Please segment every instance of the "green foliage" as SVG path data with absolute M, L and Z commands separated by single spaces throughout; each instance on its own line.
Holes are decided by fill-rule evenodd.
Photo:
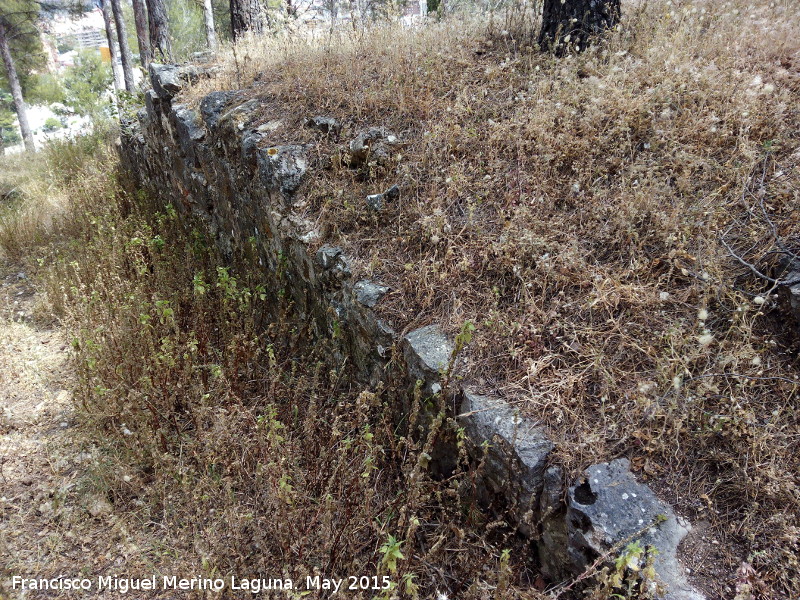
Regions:
M 11 95 L 0 91 L 0 149 L 18 144 L 21 140 L 18 130 L 14 113 Z
M 176 61 L 181 62 L 189 59 L 193 53 L 206 50 L 206 42 L 203 15 L 201 4 L 183 0 L 166 0 L 166 5 L 171 35 L 173 42 L 173 50 Z
M 34 73 L 43 69 L 46 63 L 37 24 L 40 7 L 39 3 L 34 0 L 0 0 L 0 16 L 5 26 L 11 52 L 24 94 L 27 95 L 30 89 L 35 83 Z M 9 89 L 7 75 L 4 68 L 0 67 L 0 88 Z
M 395 573 L 397 570 L 397 561 L 405 559 L 405 558 L 400 549 L 403 543 L 402 541 L 398 541 L 394 536 L 388 535 L 385 543 L 379 549 L 382 555 L 382 565 L 391 573 Z
M 663 586 L 655 572 L 654 561 L 658 553 L 653 547 L 643 545 L 641 540 L 634 540 L 624 547 L 611 566 L 604 567 L 597 575 L 597 583 L 588 593 L 589 600 L 604 600 L 611 598 L 618 600 L 642 600 L 660 597 Z
M 108 98 L 104 97 L 113 84 L 111 67 L 102 61 L 98 52 L 93 49 L 85 49 L 77 54 L 74 66 L 68 69 L 64 79 L 64 85 L 66 89 L 65 103 L 81 115 L 97 117 L 108 114 L 111 106 Z
M 63 124 L 57 119 L 53 117 L 48 117 L 43 126 L 43 131 L 48 132 L 54 132 L 63 127 Z
M 400 437 L 397 429 L 405 386 L 365 390 L 349 381 L 347 367 L 335 361 L 329 340 L 308 341 L 304 319 L 295 314 L 290 303 L 281 299 L 250 249 L 224 264 L 205 225 L 170 205 L 156 204 L 148 193 L 127 194 L 119 188 L 113 174 L 116 163 L 93 136 L 87 142 L 54 144 L 41 153 L 49 185 L 72 203 L 51 232 L 52 245 L 27 248 L 29 256 L 39 257 L 50 296 L 73 347 L 82 428 L 108 459 L 91 476 L 114 498 L 124 520 L 133 482 L 150 481 L 136 499 L 134 520 L 169 505 L 161 517 L 170 533 L 164 541 L 181 561 L 180 568 L 222 572 L 283 569 L 288 551 L 304 557 L 303 564 L 324 564 L 332 576 L 363 574 L 370 587 L 364 597 L 417 599 L 436 582 L 443 569 L 475 590 L 460 596 L 466 600 L 477 600 L 482 589 L 496 584 L 497 550 L 468 529 L 462 506 L 471 502 L 466 458 L 444 488 L 421 466 L 439 429 L 450 426 L 438 421 L 431 433 L 415 432 L 421 440 Z M 200 535 L 206 544 L 201 567 L 188 549 Z M 507 598 L 520 598 L 511 588 Z
M 49 73 L 39 73 L 31 76 L 29 90 L 27 94 L 26 101 L 31 104 L 43 104 L 47 105 L 55 103 L 63 103 L 65 100 L 65 90 L 59 78 Z
M 56 45 L 57 51 L 61 54 L 74 50 L 76 47 L 76 40 L 74 35 L 59 37 L 58 41 Z
M 4 110 L 0 110 L 0 148 L 5 148 L 18 144 L 21 140 L 13 113 Z

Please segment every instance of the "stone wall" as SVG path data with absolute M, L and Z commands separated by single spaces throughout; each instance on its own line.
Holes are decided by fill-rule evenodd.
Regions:
M 207 73 L 193 66 L 151 65 L 152 89 L 146 93 L 146 106 L 138 112 L 138 122 L 126 124 L 120 148 L 123 162 L 139 186 L 164 203 L 205 222 L 224 256 L 231 260 L 237 247 L 254 246 L 271 287 L 270 292 L 291 299 L 301 317 L 310 324 L 310 335 L 336 340 L 337 360 L 347 359 L 357 380 L 373 387 L 385 379 L 392 346 L 403 348 L 400 368 L 411 382 L 422 381 L 422 392 L 430 396 L 441 391 L 441 377 L 453 353 L 453 342 L 434 324 L 400 336 L 372 312 L 389 288 L 376 281 L 354 281 L 347 256 L 339 248 L 320 244 L 314 224 L 293 207 L 295 192 L 312 173 L 309 148 L 300 144 L 270 145 L 271 123 L 254 125 L 260 100 L 245 100 L 236 92 L 212 92 L 201 101 L 199 114 L 174 99 L 184 84 Z M 548 464 L 553 445 L 541 428 L 523 418 L 502 399 L 482 396 L 465 387 L 459 394 L 463 400 L 458 418 L 466 433 L 469 446 L 476 460 L 486 454 L 480 495 L 502 500 L 524 535 L 530 538 L 546 574 L 558 581 L 580 573 L 606 552 L 613 558 L 630 541 L 638 539 L 657 548 L 656 570 L 666 585 L 663 597 L 686 600 L 703 598 L 688 582 L 675 552 L 688 527 L 651 490 L 636 481 L 624 459 L 588 467 L 581 478 L 565 488 L 560 470 Z M 366 147 L 379 154 L 382 144 L 392 144 L 392 137 L 377 124 L 350 142 L 351 160 L 357 161 Z M 310 115 L 307 125 L 323 136 L 340 130 L 339 123 L 328 117 Z

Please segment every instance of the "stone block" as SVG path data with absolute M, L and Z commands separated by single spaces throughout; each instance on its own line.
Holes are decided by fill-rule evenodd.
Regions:
M 649 487 L 637 482 L 630 470 L 628 460 L 623 458 L 589 467 L 583 477 L 568 489 L 566 515 L 568 536 L 567 559 L 573 572 L 580 573 L 597 558 L 616 545 L 630 538 L 657 550 L 654 566 L 666 589 L 664 596 L 665 600 L 702 600 L 703 596 L 690 585 L 676 556 L 678 544 L 688 532 L 688 525 L 677 518 L 670 506 L 658 499 Z
M 459 422 L 464 428 L 476 459 L 480 459 L 486 453 L 482 484 L 491 492 L 509 497 L 513 513 L 525 534 L 531 535 L 526 515 L 530 510 L 537 511 L 543 487 L 548 458 L 554 446 L 543 429 L 530 420 L 522 417 L 516 409 L 503 400 L 480 395 L 464 389 Z
M 441 330 L 438 325 L 430 325 L 408 333 L 404 338 L 404 355 L 411 379 L 423 381 L 423 394 L 432 395 L 441 391 L 441 379 L 443 371 L 447 368 L 454 349 L 453 343 Z

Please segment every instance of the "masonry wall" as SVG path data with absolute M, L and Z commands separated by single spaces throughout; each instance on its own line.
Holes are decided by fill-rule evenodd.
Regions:
M 453 344 L 435 324 L 400 336 L 372 312 L 388 289 L 377 281 L 354 281 L 347 258 L 339 248 L 321 244 L 313 222 L 293 207 L 294 194 L 307 178 L 314 176 L 309 149 L 302 145 L 270 145 L 270 126 L 254 125 L 260 100 L 245 100 L 235 92 L 215 92 L 202 99 L 199 114 L 174 100 L 181 88 L 193 79 L 212 75 L 195 66 L 151 65 L 152 85 L 137 121 L 124 124 L 120 149 L 123 162 L 138 186 L 163 203 L 205 223 L 227 261 L 243 249 L 257 253 L 256 262 L 265 271 L 269 294 L 292 301 L 301 320 L 307 323 L 310 337 L 334 340 L 337 363 L 348 362 L 354 378 L 371 387 L 386 379 L 393 346 L 403 351 L 393 365 L 411 382 L 422 380 L 424 394 L 433 395 L 441 389 L 440 379 L 452 356 Z M 688 527 L 645 486 L 636 481 L 624 459 L 588 467 L 581 478 L 565 486 L 561 471 L 548 463 L 553 446 L 544 431 L 527 421 L 501 399 L 482 396 L 464 386 L 459 416 L 476 459 L 483 456 L 486 440 L 490 443 L 480 493 L 499 499 L 522 533 L 530 538 L 545 572 L 555 580 L 579 573 L 601 555 L 632 536 L 659 549 L 655 567 L 665 584 L 663 597 L 694 600 L 703 597 L 689 585 L 675 552 Z M 339 125 L 323 114 L 307 124 L 324 136 Z M 378 124 L 351 143 L 351 152 L 361 151 L 365 137 L 382 135 Z M 656 524 L 658 514 L 668 516 L 665 522 Z

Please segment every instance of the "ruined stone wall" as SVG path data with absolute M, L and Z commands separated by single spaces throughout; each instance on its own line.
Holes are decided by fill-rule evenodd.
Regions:
M 243 101 L 235 92 L 213 92 L 202 100 L 199 114 L 174 100 L 183 84 L 203 74 L 199 68 L 151 65 L 152 89 L 146 93 L 146 105 L 138 112 L 138 122 L 126 124 L 120 146 L 123 163 L 140 187 L 158 200 L 205 222 L 224 257 L 231 260 L 237 248 L 253 247 L 272 293 L 292 300 L 301 318 L 310 324 L 310 336 L 334 340 L 339 363 L 346 358 L 359 382 L 374 386 L 385 379 L 392 346 L 403 348 L 400 368 L 410 382 L 421 380 L 423 393 L 431 396 L 441 390 L 441 379 L 453 353 L 453 342 L 434 324 L 400 336 L 372 312 L 388 289 L 377 281 L 354 281 L 347 256 L 338 248 L 319 244 L 314 224 L 293 208 L 293 195 L 305 179 L 313 176 L 308 148 L 302 145 L 270 145 L 270 124 L 255 126 L 254 119 L 260 100 Z M 598 557 L 634 538 L 657 548 L 656 569 L 666 585 L 665 598 L 693 600 L 703 597 L 688 584 L 675 548 L 687 530 L 670 508 L 631 475 L 625 458 L 589 467 L 581 478 L 565 489 L 561 471 L 547 463 L 553 446 L 542 429 L 524 419 L 502 399 L 484 397 L 465 387 L 460 394 L 463 400 L 458 417 L 476 459 L 488 452 L 482 473 L 481 494 L 501 499 L 523 534 L 531 539 L 546 573 L 555 580 L 580 573 Z M 378 126 L 361 133 L 349 146 L 354 159 L 367 143 L 391 142 Z M 308 124 L 324 136 L 339 128 L 335 121 L 323 115 L 309 119 Z

